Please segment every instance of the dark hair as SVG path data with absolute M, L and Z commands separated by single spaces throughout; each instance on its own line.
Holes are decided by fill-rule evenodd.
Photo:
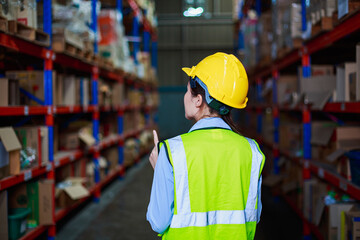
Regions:
M 214 109 L 210 107 L 207 103 L 205 99 L 205 91 L 196 81 L 196 86 L 195 88 L 191 88 L 190 87 L 192 96 L 195 97 L 199 94 L 201 95 L 203 99 L 203 103 L 205 103 L 209 108 L 211 114 L 215 113 L 219 114 L 224 121 L 230 126 L 233 131 L 241 135 L 239 126 L 236 124 L 234 122 L 231 116 L 231 108 L 230 111 L 225 115 L 220 115 L 220 113 Z

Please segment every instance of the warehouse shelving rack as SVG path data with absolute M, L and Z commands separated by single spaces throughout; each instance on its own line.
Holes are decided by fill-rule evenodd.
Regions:
M 304 78 L 310 77 L 311 73 L 311 55 L 328 48 L 338 41 L 352 35 L 360 32 L 360 25 L 355 23 L 360 23 L 360 11 L 351 13 L 330 31 L 322 33 L 304 42 L 300 49 L 294 49 L 286 54 L 285 56 L 277 59 L 267 66 L 256 66 L 248 71 L 251 83 L 255 84 L 258 93 L 261 92 L 263 80 L 268 77 L 272 77 L 273 97 L 273 104 L 255 104 L 249 107 L 248 111 L 256 113 L 257 123 L 256 132 L 246 132 L 252 137 L 258 141 L 262 145 L 272 149 L 273 167 L 273 174 L 279 174 L 279 168 L 277 164 L 281 155 L 291 160 L 302 168 L 303 181 L 308 181 L 313 175 L 323 180 L 332 186 L 347 194 L 356 200 L 360 200 L 360 187 L 354 184 L 340 175 L 325 168 L 311 157 L 311 114 L 320 111 L 311 109 L 310 105 L 305 105 L 294 107 L 285 107 L 279 106 L 276 98 L 277 82 L 280 72 L 296 64 L 301 64 Z M 303 134 L 303 157 L 301 158 L 294 156 L 289 152 L 279 148 L 279 114 L 283 112 L 296 112 L 302 114 Z M 304 217 L 303 213 L 289 197 L 283 195 L 284 199 L 303 221 L 303 233 L 304 239 L 311 239 L 311 233 L 318 239 L 324 239 L 318 228 Z M 325 113 L 335 113 L 360 114 L 360 102 L 342 102 L 340 103 L 327 103 L 321 111 Z M 261 136 L 262 128 L 262 118 L 263 112 L 267 109 L 272 109 L 272 116 L 274 133 L 272 142 L 267 141 Z M 306 12 L 301 12 L 304 20 Z M 256 99 L 262 99 L 259 94 Z
M 45 176 L 51 180 L 55 181 L 55 170 L 80 159 L 85 156 L 92 155 L 95 168 L 94 174 L 95 178 L 95 184 L 90 190 L 90 196 L 82 199 L 71 207 L 59 210 L 55 210 L 55 187 L 53 183 L 53 220 L 55 225 L 49 226 L 39 226 L 29 231 L 20 239 L 34 239 L 47 231 L 47 239 L 55 239 L 56 234 L 56 223 L 62 219 L 72 211 L 92 197 L 94 201 L 99 201 L 102 188 L 113 180 L 124 176 L 125 170 L 123 163 L 124 154 L 123 146 L 126 139 L 137 137 L 145 130 L 156 126 L 150 125 L 150 114 L 157 111 L 157 107 L 135 107 L 130 105 L 99 107 L 98 102 L 98 81 L 99 77 L 124 84 L 146 93 L 156 91 L 156 84 L 145 82 L 137 77 L 126 73 L 118 69 L 114 72 L 113 70 L 100 67 L 95 63 L 61 53 L 54 53 L 51 48 L 52 24 L 52 5 L 51 0 L 43 0 L 44 5 L 43 10 L 44 30 L 50 37 L 50 47 L 44 47 L 6 33 L 0 33 L 0 47 L 33 57 L 44 60 L 44 86 L 45 106 L 18 106 L 0 107 L 0 117 L 41 115 L 45 117 L 45 122 L 49 132 L 49 163 L 44 166 L 39 166 L 22 172 L 18 175 L 5 178 L 0 180 L 0 191 L 7 189 L 40 176 Z M 93 135 L 96 140 L 96 144 L 88 149 L 71 151 L 56 158 L 53 153 L 53 143 L 54 137 L 53 133 L 54 119 L 59 114 L 92 113 L 93 127 Z M 91 75 L 92 103 L 87 106 L 54 106 L 52 100 L 52 72 L 55 64 Z M 100 155 L 100 151 L 111 146 L 118 146 L 119 162 L 117 168 L 108 174 L 104 180 L 100 181 L 99 166 L 98 159 Z M 135 28 L 133 32 L 134 36 L 140 38 L 139 33 L 140 24 L 144 25 L 144 52 L 150 52 L 150 40 L 151 46 L 152 61 L 157 60 L 157 42 L 156 31 L 144 16 L 141 24 L 135 16 L 134 23 Z M 118 132 L 99 141 L 99 118 L 102 112 L 117 112 Z M 137 111 L 144 112 L 146 121 L 144 129 L 134 129 L 129 132 L 124 132 L 123 127 L 124 123 L 123 116 L 127 111 Z M 96 33 L 97 29 L 96 0 L 92 0 L 92 30 Z M 135 0 L 127 0 L 136 15 L 141 11 Z M 122 0 L 116 0 L 116 9 L 122 13 Z M 140 41 L 133 52 L 134 56 L 140 51 Z M 136 162 L 147 153 L 142 151 L 137 158 Z M 93 53 L 97 54 L 97 44 L 95 40 Z M 152 66 L 156 67 L 158 63 L 152 62 Z

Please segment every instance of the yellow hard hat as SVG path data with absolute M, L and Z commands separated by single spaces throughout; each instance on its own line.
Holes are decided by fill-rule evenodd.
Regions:
M 247 96 L 248 90 L 248 78 L 245 69 L 242 64 L 234 55 L 219 52 L 205 58 L 195 66 L 191 68 L 181 68 L 185 73 L 192 78 L 197 77 L 207 86 L 210 96 L 222 103 L 231 107 L 240 109 L 245 108 L 248 100 Z

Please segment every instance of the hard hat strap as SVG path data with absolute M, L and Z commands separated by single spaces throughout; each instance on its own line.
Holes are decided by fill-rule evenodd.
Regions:
M 196 82 L 204 89 L 205 93 L 205 99 L 207 103 L 210 107 L 214 109 L 220 113 L 220 115 L 224 115 L 228 114 L 231 108 L 228 106 L 215 99 L 210 95 L 207 87 L 205 83 L 202 82 L 199 78 L 195 76 L 194 78 L 190 78 L 190 84 L 191 88 L 195 88 L 196 86 Z

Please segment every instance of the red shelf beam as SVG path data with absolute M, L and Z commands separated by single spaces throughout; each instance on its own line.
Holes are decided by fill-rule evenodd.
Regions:
M 307 53 L 311 54 L 328 47 L 335 42 L 347 36 L 348 35 L 360 30 L 360 24 L 354 24 L 360 22 L 360 12 L 358 12 L 346 20 L 338 25 L 332 30 L 314 38 L 309 40 L 310 41 L 305 42 L 304 48 Z M 301 57 L 300 49 L 294 49 L 284 57 L 280 59 L 275 60 L 275 63 L 264 68 L 257 69 L 255 75 L 252 79 L 262 78 L 271 74 L 272 69 L 280 70 L 298 61 L 300 61 Z
M 50 165 L 40 167 L 36 167 L 32 169 L 22 171 L 20 174 L 12 176 L 10 176 L 0 180 L 0 190 L 3 190 L 11 187 L 16 185 L 30 180 L 31 179 L 44 174 L 47 172 L 47 168 L 49 171 L 51 168 L 51 164 L 49 163 Z
M 322 110 L 313 110 L 309 109 L 313 112 L 317 112 L 322 111 L 320 112 L 339 113 L 360 113 L 360 102 L 343 102 L 339 103 L 327 103 Z M 262 110 L 272 106 L 273 105 L 260 104 L 258 105 L 249 106 L 249 109 L 253 110 L 262 109 Z M 284 112 L 287 111 L 296 111 L 301 112 L 303 108 L 301 107 L 290 108 L 291 107 L 284 107 L 279 107 L 279 110 Z
M 64 114 L 81 113 L 91 113 L 95 111 L 96 106 L 90 105 L 86 107 L 84 106 L 59 106 L 54 107 L 54 113 L 57 114 Z
M 336 174 L 330 172 L 310 162 L 310 170 L 316 175 L 320 178 L 323 179 L 334 186 L 340 189 L 351 196 L 352 197 L 357 200 L 360 200 L 360 187 L 359 187 L 345 179 L 345 178 L 341 177 Z
M 42 58 L 44 59 L 48 50 L 45 48 L 32 42 L 29 42 L 25 40 L 9 35 L 5 33 L 0 33 L 0 46 L 16 51 L 22 53 L 30 55 L 35 57 Z
M 41 226 L 43 225 L 39 226 L 34 229 L 33 229 L 20 238 L 18 239 L 21 240 L 32 240 L 37 238 L 46 231 L 48 227 L 46 226 Z
M 323 111 L 327 112 L 350 113 L 360 113 L 360 102 L 348 102 L 344 103 L 327 103 L 324 108 Z
M 108 79 L 116 81 L 122 83 L 124 82 L 123 74 L 119 73 L 115 73 L 105 69 L 101 68 L 100 69 L 100 76 Z
M 45 106 L 13 106 L 15 107 L 9 106 L 11 107 L 0 107 L 0 116 L 18 116 L 37 115 L 46 115 L 49 110 L 49 108 Z
M 358 12 L 343 22 L 336 26 L 333 30 L 328 32 L 308 41 L 306 44 L 306 46 L 308 54 L 311 54 L 327 47 L 333 43 L 347 36 L 348 35 L 360 30 L 360 12 Z
M 70 68 L 89 73 L 92 73 L 93 64 L 86 63 L 81 60 L 71 56 L 65 55 L 67 54 L 57 53 L 55 58 L 54 63 Z

